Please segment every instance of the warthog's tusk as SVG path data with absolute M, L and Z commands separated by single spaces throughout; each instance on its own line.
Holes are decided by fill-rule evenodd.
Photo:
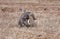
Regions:
M 30 20 L 28 20 L 28 24 L 30 25 Z

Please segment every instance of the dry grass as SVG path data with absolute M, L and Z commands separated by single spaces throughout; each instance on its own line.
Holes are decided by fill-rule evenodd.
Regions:
M 47 0 L 49 1 L 45 0 L 46 1 L 42 0 L 33 0 L 32 2 L 29 0 L 30 1 L 25 0 L 27 1 L 21 0 L 23 1 L 19 0 L 10 0 L 12 1 L 8 0 L 1 0 L 0 3 L 0 39 L 60 39 L 60 1 L 58 0 Z M 25 28 L 27 27 L 20 28 L 18 24 L 19 19 L 20 15 L 24 12 L 24 10 L 30 11 L 35 14 L 35 15 L 37 19 L 36 22 L 37 20 L 37 26 L 35 27 Z

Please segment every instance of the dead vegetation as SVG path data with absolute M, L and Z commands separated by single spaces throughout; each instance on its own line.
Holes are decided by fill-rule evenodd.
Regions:
M 23 0 L 22 1 L 21 3 L 21 0 L 10 0 L 12 1 L 8 0 L 1 0 L 0 3 L 0 39 L 60 39 L 60 1 L 58 0 L 47 0 L 49 1 L 45 0 L 33 0 L 31 4 L 31 1 L 29 0 L 30 1 L 25 0 L 27 1 Z M 36 22 L 38 23 L 35 23 L 39 26 L 36 27 L 28 27 L 30 28 L 22 27 L 23 28 L 19 27 L 18 22 L 19 18 L 23 12 L 25 10 L 30 11 L 35 14 L 36 18 L 37 18 Z M 36 2 L 36 3 L 35 4 L 35 2 Z M 35 24 L 35 26 L 36 26 L 36 25 Z

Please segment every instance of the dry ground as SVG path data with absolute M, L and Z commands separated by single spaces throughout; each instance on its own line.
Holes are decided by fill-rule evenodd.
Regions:
M 60 39 L 60 0 L 0 0 L 0 39 Z M 37 19 L 37 26 L 35 27 L 25 28 L 27 27 L 20 28 L 18 24 L 19 19 L 20 15 L 24 12 L 24 10 L 30 11 L 35 14 L 35 15 Z

